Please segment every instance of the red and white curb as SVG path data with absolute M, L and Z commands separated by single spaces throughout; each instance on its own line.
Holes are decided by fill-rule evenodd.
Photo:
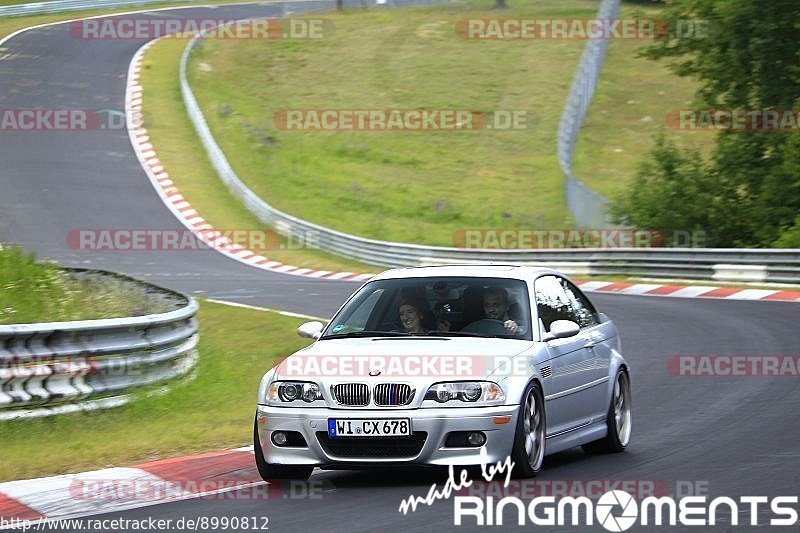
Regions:
M 633 295 L 663 296 L 683 298 L 703 298 L 733 300 L 754 300 L 777 301 L 800 302 L 800 292 L 795 291 L 736 288 L 726 287 L 698 286 L 666 285 L 653 284 L 598 281 L 577 281 L 576 284 L 583 290 L 587 292 L 610 293 Z
M 271 260 L 247 248 L 235 243 L 211 226 L 190 204 L 181 194 L 157 156 L 155 149 L 151 143 L 146 129 L 143 125 L 143 113 L 142 108 L 143 88 L 140 84 L 140 79 L 143 57 L 148 48 L 161 39 L 156 39 L 145 44 L 136 52 L 129 67 L 125 102 L 126 116 L 130 140 L 141 165 L 147 174 L 152 184 L 162 200 L 184 226 L 193 232 L 209 247 L 235 260 L 264 270 L 321 279 L 337 280 L 366 281 L 375 274 L 344 272 L 337 272 L 298 267 Z
M 0 529 L 20 526 L 19 521 L 42 522 L 50 519 L 69 518 L 123 510 L 194 498 L 218 499 L 223 501 L 231 497 L 224 495 L 237 490 L 236 497 L 259 499 L 275 499 L 281 487 L 265 483 L 258 474 L 251 446 L 232 450 L 154 461 L 130 467 L 110 468 L 80 473 L 0 483 L 0 517 L 3 521 Z

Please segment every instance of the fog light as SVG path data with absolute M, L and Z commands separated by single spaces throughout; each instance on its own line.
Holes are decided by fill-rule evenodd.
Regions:
M 471 446 L 482 446 L 486 441 L 486 437 L 484 433 L 480 432 L 470 432 L 467 437 L 467 443 Z
M 272 440 L 275 445 L 280 446 L 284 446 L 288 440 L 287 435 L 283 432 L 278 431 L 272 434 Z

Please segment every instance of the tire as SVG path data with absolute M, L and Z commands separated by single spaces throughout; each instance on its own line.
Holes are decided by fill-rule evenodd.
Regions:
M 536 382 L 530 382 L 521 398 L 511 459 L 515 463 L 513 473 L 514 477 L 521 478 L 534 477 L 542 468 L 544 458 L 546 441 L 546 415 L 544 405 L 544 397 L 540 385 Z
M 630 382 L 629 376 L 625 370 L 621 369 L 617 372 L 606 421 L 607 427 L 607 435 L 603 438 L 581 446 L 588 453 L 616 453 L 623 452 L 629 444 L 631 436 L 632 422 Z
M 254 451 L 257 469 L 260 475 L 264 481 L 281 480 L 307 480 L 310 476 L 313 470 L 313 466 L 282 465 L 267 463 L 263 455 L 258 436 L 258 431 L 257 422 L 254 421 Z

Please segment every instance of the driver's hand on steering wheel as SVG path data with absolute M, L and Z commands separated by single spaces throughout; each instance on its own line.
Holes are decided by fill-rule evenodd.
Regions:
M 522 331 L 519 325 L 514 321 L 509 319 L 504 322 L 504 326 L 508 334 L 515 335 L 521 333 Z

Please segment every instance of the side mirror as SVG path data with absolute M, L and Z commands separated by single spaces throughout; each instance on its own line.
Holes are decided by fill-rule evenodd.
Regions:
M 542 339 L 545 342 L 550 340 L 575 336 L 580 332 L 580 326 L 575 322 L 567 320 L 557 320 L 551 323 L 549 332 L 545 333 Z
M 317 340 L 320 336 L 324 326 L 321 322 L 317 321 L 312 321 L 300 325 L 297 329 L 297 333 L 300 337 L 312 339 Z

